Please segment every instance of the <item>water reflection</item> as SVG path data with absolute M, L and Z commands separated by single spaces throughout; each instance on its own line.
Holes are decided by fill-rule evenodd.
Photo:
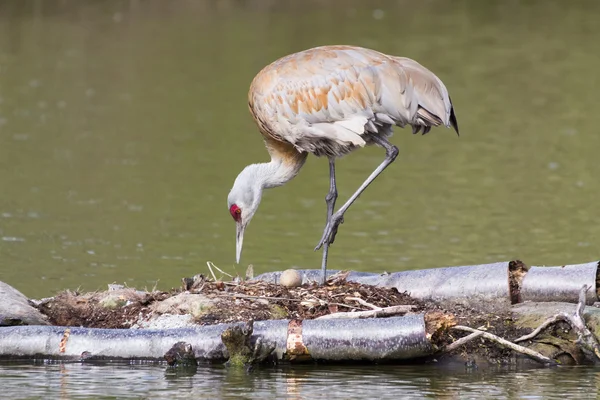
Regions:
M 359 398 L 404 398 L 409 399 L 432 398 L 465 399 L 493 398 L 504 399 L 556 399 L 566 397 L 575 399 L 596 398 L 600 374 L 596 368 L 568 368 L 516 370 L 512 368 L 468 369 L 461 365 L 445 366 L 410 366 L 392 365 L 364 367 L 354 366 L 293 366 L 257 369 L 251 374 L 218 366 L 200 366 L 196 372 L 166 369 L 162 366 L 113 364 L 99 366 L 75 364 L 55 365 L 15 365 L 1 364 L 0 377 L 3 383 L 3 395 L 13 399 L 26 398 L 245 398 L 277 398 L 298 399 L 327 398 L 336 399 Z

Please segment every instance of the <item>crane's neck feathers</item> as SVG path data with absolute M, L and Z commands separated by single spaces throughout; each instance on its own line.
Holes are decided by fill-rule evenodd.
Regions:
M 271 188 L 283 185 L 284 184 L 295 177 L 298 173 L 303 163 L 289 163 L 282 160 L 273 159 L 271 162 L 259 164 L 254 164 L 257 174 L 259 182 L 260 180 L 262 188 Z
M 239 173 L 229 194 L 228 198 L 229 206 L 236 204 L 242 209 L 242 218 L 247 223 L 252 217 L 261 201 L 263 189 L 276 187 L 284 184 L 295 177 L 306 160 L 307 153 L 300 153 L 296 151 L 293 153 L 283 153 L 272 151 L 274 149 L 269 148 L 272 158 L 270 162 L 253 164 L 247 166 Z
M 290 163 L 280 159 L 273 159 L 267 163 L 260 163 L 248 165 L 241 171 L 236 180 L 232 191 L 238 187 L 243 190 L 248 190 L 252 191 L 254 195 L 261 193 L 263 189 L 276 187 L 284 184 L 296 176 L 304 162 L 305 158 L 299 163 Z
M 267 149 L 271 157 L 271 161 L 267 163 L 252 164 L 248 166 L 242 171 L 238 177 L 254 183 L 259 189 L 281 186 L 296 176 L 303 165 L 307 157 L 307 153 L 302 153 L 296 150 L 292 144 L 278 141 L 268 135 L 263 133 Z

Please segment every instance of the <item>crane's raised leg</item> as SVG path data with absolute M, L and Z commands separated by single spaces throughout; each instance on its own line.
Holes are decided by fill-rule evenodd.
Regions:
M 338 196 L 335 177 L 335 158 L 329 158 L 330 184 L 330 188 L 328 193 L 325 199 L 327 207 L 327 211 L 326 224 L 328 224 L 332 217 L 335 207 L 336 200 Z M 325 284 L 326 278 L 326 270 L 328 253 L 329 243 L 324 243 L 323 248 L 322 269 L 321 284 Z
M 344 205 L 335 213 L 329 218 L 322 237 L 315 250 L 320 249 L 323 245 L 324 249 L 322 271 L 322 283 L 325 283 L 327 256 L 328 248 L 334 241 L 339 226 L 343 221 L 344 214 L 347 210 L 367 187 L 368 187 L 385 168 L 394 161 L 398 154 L 398 148 L 390 143 L 386 138 L 382 137 L 374 136 L 373 141 L 386 149 L 386 156 L 384 160 L 363 183 Z M 333 177 L 331 181 L 333 186 L 335 186 L 335 178 Z M 332 170 L 332 165 L 330 162 L 330 173 Z M 329 201 L 328 203 L 328 214 L 329 212 Z

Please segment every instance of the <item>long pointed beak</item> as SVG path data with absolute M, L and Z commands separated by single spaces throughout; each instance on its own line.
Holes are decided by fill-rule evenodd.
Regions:
M 236 224 L 236 263 L 239 264 L 241 256 L 243 243 L 243 237 L 245 228 L 245 224 L 239 222 L 237 223 Z

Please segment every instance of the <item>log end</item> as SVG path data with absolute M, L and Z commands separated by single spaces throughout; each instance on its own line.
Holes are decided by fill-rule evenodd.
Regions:
M 448 314 L 441 312 L 436 311 L 432 311 L 425 314 L 424 318 L 425 322 L 426 332 L 427 337 L 434 345 L 439 342 L 448 330 L 457 324 L 456 317 L 452 314 Z
M 511 304 L 516 304 L 521 302 L 521 294 L 522 282 L 529 268 L 520 260 L 509 261 L 509 285 Z
M 164 357 L 167 362 L 168 366 L 181 366 L 183 367 L 196 366 L 198 365 L 192 345 L 186 342 L 181 341 L 176 343 L 165 353 Z

